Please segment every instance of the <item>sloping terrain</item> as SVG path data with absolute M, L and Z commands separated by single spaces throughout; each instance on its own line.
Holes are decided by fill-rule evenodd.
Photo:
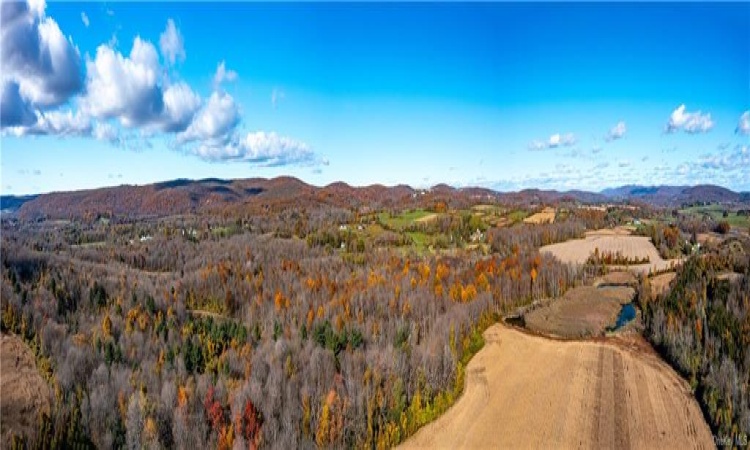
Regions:
M 712 185 L 680 186 L 646 186 L 629 185 L 605 190 L 600 193 L 614 200 L 636 200 L 660 206 L 674 206 L 686 203 L 707 202 L 740 202 L 746 200 L 746 195 L 729 190 L 720 186 Z
M 33 354 L 20 338 L 10 335 L 0 334 L 0 424 L 1 430 L 0 447 L 7 448 L 13 433 L 31 435 L 36 431 L 38 416 L 39 412 L 49 410 L 49 388 L 37 370 Z
M 574 338 L 602 335 L 607 327 L 614 324 L 622 305 L 631 302 L 636 292 L 632 287 L 612 286 L 593 287 L 589 286 L 582 286 L 568 290 L 563 297 L 554 300 L 542 307 L 534 310 L 524 316 L 527 328 L 537 332 L 561 337 Z
M 532 189 L 502 193 L 483 188 L 469 187 L 458 189 L 442 183 L 420 193 L 406 185 L 391 186 L 375 185 L 354 187 L 340 181 L 323 187 L 310 185 L 296 178 L 284 176 L 270 179 L 257 178 L 229 180 L 212 178 L 200 180 L 179 179 L 141 186 L 127 185 L 69 192 L 58 192 L 25 197 L 3 196 L 0 206 L 8 212 L 17 212 L 21 219 L 53 218 L 64 219 L 96 216 L 101 214 L 131 217 L 226 212 L 227 208 L 245 211 L 255 208 L 265 211 L 269 208 L 294 206 L 307 207 L 316 204 L 324 204 L 347 208 L 366 206 L 371 207 L 401 206 L 410 207 L 433 205 L 440 202 L 456 207 L 465 207 L 480 200 L 525 205 L 565 202 L 599 203 L 619 199 L 635 199 L 654 204 L 678 204 L 689 201 L 747 201 L 747 197 L 717 186 L 643 188 L 626 187 L 605 191 L 606 195 L 582 191 L 559 191 Z
M 498 324 L 485 331 L 486 346 L 467 365 L 467 380 L 464 394 L 447 413 L 405 442 L 402 448 L 448 449 L 509 448 L 561 448 L 654 449 L 658 448 L 703 449 L 714 448 L 711 432 L 685 382 L 652 352 L 599 342 L 564 342 L 533 336 Z

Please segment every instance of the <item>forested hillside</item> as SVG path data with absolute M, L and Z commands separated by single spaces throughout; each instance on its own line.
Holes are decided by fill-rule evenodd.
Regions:
M 581 224 L 567 222 L 543 227 L 544 240 L 534 226 L 515 226 L 512 242 L 498 233 L 493 240 L 496 254 L 464 253 L 459 257 L 423 254 L 372 245 L 346 252 L 299 237 L 286 214 L 247 222 L 203 223 L 198 219 L 112 223 L 24 224 L 5 227 L 2 237 L 2 330 L 21 335 L 34 351 L 54 393 L 51 415 L 38 417 L 38 435 L 24 440 L 32 449 L 53 446 L 144 447 L 210 448 L 255 447 L 292 448 L 320 446 L 385 448 L 394 445 L 445 410 L 462 391 L 468 358 L 482 346 L 481 331 L 505 311 L 539 298 L 558 296 L 584 276 L 577 270 L 538 253 L 535 246 L 552 239 L 565 239 L 581 232 Z M 298 233 L 334 227 L 344 218 L 335 209 L 301 215 Z
M 648 336 L 662 352 L 664 356 L 690 380 L 712 426 L 720 436 L 730 437 L 732 442 L 746 442 L 750 433 L 750 260 L 747 243 L 731 240 L 706 254 L 691 257 L 679 270 L 670 290 L 663 296 L 651 299 L 644 293 L 641 298 Z

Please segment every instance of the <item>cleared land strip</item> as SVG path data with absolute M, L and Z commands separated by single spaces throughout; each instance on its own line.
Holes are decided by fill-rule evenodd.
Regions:
M 549 253 L 565 263 L 584 264 L 597 248 L 600 254 L 607 252 L 613 254 L 619 253 L 627 258 L 648 258 L 649 262 L 645 264 L 630 265 L 626 268 L 632 271 L 644 273 L 660 271 L 669 269 L 680 264 L 679 260 L 663 260 L 648 237 L 642 236 L 631 236 L 622 234 L 606 233 L 601 230 L 597 232 L 589 232 L 584 239 L 577 239 L 555 244 L 547 245 L 540 248 L 540 252 Z
M 469 362 L 466 392 L 445 415 L 422 429 L 404 444 L 402 448 L 633 448 L 714 448 L 711 432 L 685 382 L 677 376 L 671 368 L 652 354 L 608 343 L 589 341 L 561 341 L 535 336 L 498 324 L 485 331 L 486 346 Z

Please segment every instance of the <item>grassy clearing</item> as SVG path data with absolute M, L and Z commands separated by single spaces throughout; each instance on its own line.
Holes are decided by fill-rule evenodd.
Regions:
M 431 212 L 421 209 L 410 211 L 405 211 L 397 215 L 393 216 L 386 212 L 382 212 L 378 214 L 378 218 L 379 222 L 389 227 L 397 229 L 403 229 L 411 225 L 416 221 L 432 214 Z
M 710 216 L 715 221 L 727 221 L 733 228 L 743 228 L 747 229 L 750 225 L 750 217 L 746 216 L 739 216 L 736 211 L 732 211 L 721 205 L 717 204 L 713 204 L 711 205 L 690 207 L 685 209 L 680 210 L 680 213 L 688 215 L 705 216 Z M 727 213 L 727 217 L 724 217 L 725 210 Z
M 529 213 L 527 211 L 521 210 L 514 210 L 508 214 L 508 218 L 512 223 L 516 223 L 521 221 L 527 217 L 528 217 Z
M 428 237 L 425 233 L 421 232 L 407 232 L 407 234 L 412 240 L 417 251 L 421 252 L 427 249 L 428 243 Z

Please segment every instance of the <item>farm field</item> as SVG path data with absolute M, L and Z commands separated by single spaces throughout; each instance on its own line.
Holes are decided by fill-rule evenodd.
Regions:
M 405 211 L 397 215 L 392 215 L 386 212 L 380 213 L 378 216 L 378 220 L 382 223 L 392 228 L 401 229 L 405 228 L 417 221 L 418 221 L 427 217 L 435 218 L 435 214 L 425 210 L 418 209 L 411 211 Z
M 548 253 L 554 256 L 564 263 L 583 264 L 596 249 L 601 253 L 605 252 L 620 253 L 627 258 L 648 258 L 649 262 L 645 264 L 629 265 L 628 269 L 635 272 L 644 273 L 659 271 L 667 269 L 679 263 L 679 260 L 663 260 L 648 237 L 630 235 L 628 230 L 619 228 L 612 230 L 599 230 L 586 233 L 585 238 L 571 240 L 564 242 L 541 247 L 540 252 Z
M 554 223 L 555 219 L 555 209 L 550 207 L 546 207 L 540 212 L 534 214 L 522 220 L 525 223 L 535 224 L 550 223 Z
M 559 337 L 578 338 L 602 335 L 607 327 L 614 324 L 622 305 L 628 303 L 633 299 L 635 292 L 632 287 L 612 286 L 595 287 L 591 286 L 583 286 L 574 288 L 566 292 L 564 296 L 525 315 L 526 327 L 534 331 Z
M 600 342 L 560 341 L 534 336 L 499 324 L 491 327 L 484 333 L 486 345 L 467 365 L 467 380 L 464 394 L 445 415 L 422 429 L 400 447 L 405 449 L 428 448 L 602 448 L 657 448 L 708 449 L 714 447 L 711 433 L 686 383 L 651 351 L 630 349 L 634 345 L 616 345 Z M 648 346 L 642 340 L 637 346 Z
M 676 272 L 669 272 L 663 274 L 657 275 L 650 279 L 651 293 L 653 297 L 660 295 L 668 291 L 670 283 L 674 280 L 676 276 Z
M 683 209 L 679 211 L 681 214 L 697 216 L 708 216 L 716 222 L 722 221 L 726 221 L 733 227 L 747 229 L 750 225 L 750 216 L 746 215 L 738 215 L 736 210 L 732 210 L 720 204 L 711 204 L 713 205 L 697 206 Z M 723 217 L 726 210 L 727 216 Z
M 2 435 L 0 439 L 0 447 L 7 448 L 10 442 L 11 433 L 31 433 L 35 430 L 37 423 L 37 415 L 43 411 L 49 411 L 49 389 L 46 383 L 37 370 L 34 356 L 24 342 L 16 336 L 1 334 L 0 339 L 0 365 L 3 375 L 0 381 L 0 409 L 2 417 Z

